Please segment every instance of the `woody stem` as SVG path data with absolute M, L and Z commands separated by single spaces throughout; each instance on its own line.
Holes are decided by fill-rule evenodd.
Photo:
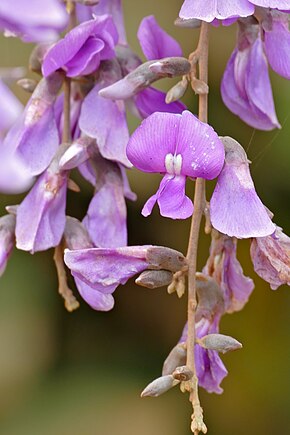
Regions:
M 197 303 L 196 292 L 197 251 L 201 220 L 206 205 L 205 198 L 205 179 L 197 178 L 195 183 L 194 206 L 194 212 L 192 218 L 187 256 L 188 264 L 188 327 L 187 350 L 187 365 L 194 374 L 192 387 L 190 393 L 190 399 L 192 403 L 194 413 L 192 417 L 193 421 L 192 430 L 197 435 L 202 428 L 203 422 L 196 421 L 194 425 L 194 420 L 200 420 L 200 414 L 202 416 L 198 394 L 198 385 L 195 364 L 194 349 L 196 337 L 195 328 L 195 315 Z M 201 28 L 200 36 L 197 51 L 198 56 L 199 79 L 207 84 L 208 80 L 208 63 L 209 41 L 209 25 L 203 21 Z M 207 122 L 208 116 L 208 94 L 199 95 L 199 119 L 203 122 Z

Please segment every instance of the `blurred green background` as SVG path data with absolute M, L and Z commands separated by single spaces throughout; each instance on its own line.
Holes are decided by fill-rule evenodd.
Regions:
M 84 302 L 74 314 L 67 313 L 57 292 L 57 282 L 51 252 L 32 255 L 22 252 L 14 252 L 0 285 L 0 435 L 188 435 L 191 409 L 186 396 L 181 394 L 177 388 L 157 399 L 139 399 L 140 392 L 146 384 L 159 375 L 163 361 L 180 336 L 185 321 L 186 299 L 178 300 L 175 295 L 168 296 L 165 289 L 150 291 L 138 287 L 132 282 L 116 291 L 116 304 L 114 310 L 108 313 L 93 312 Z M 239 243 L 239 255 L 246 273 L 255 279 L 256 288 L 244 311 L 225 317 L 222 322 L 221 332 L 232 335 L 244 344 L 243 350 L 222 357 L 230 373 L 223 383 L 224 393 L 220 396 L 200 392 L 206 420 L 211 435 L 266 435 L 290 433 L 289 411 L 290 401 L 290 329 L 289 320 L 290 298 L 289 288 L 283 287 L 274 292 L 254 274 L 249 258 L 249 242 Z M 244 124 L 224 107 L 221 101 L 219 87 L 222 74 L 235 42 L 236 27 L 211 29 L 209 121 L 220 134 L 233 136 L 244 145 L 252 162 L 251 170 L 258 191 L 263 201 L 275 214 L 275 221 L 290 235 L 289 212 L 290 182 L 290 87 L 287 81 L 272 73 L 271 77 L 278 116 L 283 127 L 281 131 L 264 133 L 256 131 Z M 129 244 L 163 244 L 186 252 L 190 221 L 176 222 L 160 217 L 157 210 L 147 219 L 141 217 L 140 210 L 145 200 L 155 191 L 161 178 L 132 171 L 130 175 L 131 185 L 138 195 L 137 203 L 128 203 Z M 128 38 L 132 48 L 141 54 L 136 37 L 137 28 L 143 16 L 154 14 L 161 25 L 181 42 L 186 55 L 196 47 L 198 30 L 176 28 L 173 24 L 181 4 L 181 0 L 157 1 L 124 0 L 125 19 L 128 29 Z M 1 67 L 25 65 L 31 48 L 17 40 L 0 38 Z M 77 217 L 83 217 L 92 193 L 90 187 L 82 182 L 82 194 L 69 194 L 68 213 Z M 199 268 L 203 266 L 208 255 L 209 239 L 202 236 L 200 245 Z M 197 100 L 189 90 L 184 100 L 192 111 L 196 111 Z M 0 208 L 3 215 L 5 205 L 18 202 L 19 198 L 1 196 Z M 172 83 L 168 80 L 157 85 L 167 90 Z M 14 88 L 20 98 L 25 101 L 28 95 Z M 129 118 L 131 129 L 135 128 L 137 121 Z

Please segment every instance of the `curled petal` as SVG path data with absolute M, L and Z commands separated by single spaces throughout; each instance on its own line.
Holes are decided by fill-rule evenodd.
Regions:
M 193 212 L 193 206 L 192 202 L 185 194 L 185 188 L 186 178 L 183 176 L 177 176 L 165 175 L 161 182 L 157 193 L 150 198 L 143 207 L 142 214 L 146 216 L 150 215 L 155 204 L 157 202 L 160 209 L 160 213 L 162 216 L 174 219 L 185 219 L 191 216 Z
M 182 56 L 182 50 L 180 46 L 177 41 L 165 32 L 159 25 L 153 15 L 143 18 L 140 24 L 137 35 L 142 49 L 144 54 L 148 60 L 160 59 L 165 57 L 176 56 Z
M 145 118 L 154 113 L 155 112 L 164 112 L 180 114 L 185 110 L 186 110 L 186 106 L 182 102 L 178 101 L 173 102 L 168 104 L 165 100 L 166 94 L 163 92 L 152 87 L 148 87 L 137 94 L 134 98 L 134 102 L 141 118 Z
M 114 306 L 114 297 L 110 294 L 105 294 L 91 287 L 84 282 L 77 278 L 75 280 L 76 286 L 81 296 L 86 302 L 89 305 L 95 310 L 100 311 L 110 311 Z
M 225 137 L 223 140 L 226 150 L 226 156 L 224 168 L 219 176 L 213 195 L 210 202 L 210 211 L 212 226 L 222 233 L 232 237 L 242 238 L 261 237 L 272 234 L 276 229 L 269 217 L 265 207 L 257 195 L 250 173 L 246 154 L 242 147 L 234 139 Z
M 185 0 L 179 14 L 180 18 L 185 19 L 199 19 L 208 22 L 212 22 L 215 18 L 220 19 L 225 19 L 238 16 L 241 17 L 245 17 L 254 14 L 254 6 L 247 0 L 207 0 L 206 5 L 204 0 Z

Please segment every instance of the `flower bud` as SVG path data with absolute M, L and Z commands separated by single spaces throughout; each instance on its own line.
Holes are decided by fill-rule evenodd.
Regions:
M 51 46 L 51 43 L 43 43 L 36 45 L 32 51 L 29 58 L 29 69 L 34 72 L 41 74 L 42 63 L 44 58 L 44 57 Z
M 224 299 L 222 291 L 220 287 L 214 279 L 205 275 L 201 273 L 196 273 L 196 287 L 198 298 L 198 305 L 196 313 L 196 319 L 197 323 L 202 317 L 209 319 L 211 319 L 214 313 L 224 313 Z
M 172 272 L 171 272 L 164 270 L 149 270 L 141 273 L 139 277 L 134 281 L 138 285 L 152 289 L 153 289 L 168 285 L 172 280 L 173 276 Z
M 182 269 L 186 264 L 186 260 L 182 253 L 170 248 L 156 246 L 149 247 L 146 253 L 146 260 L 149 264 L 148 269 L 163 269 L 171 271 L 176 272 Z
M 193 376 L 193 372 L 186 366 L 180 366 L 176 368 L 172 374 L 175 380 L 176 379 L 180 381 L 189 381 Z
M 176 101 L 183 97 L 183 96 L 186 91 L 188 86 L 188 82 L 187 79 L 183 80 L 180 81 L 167 92 L 165 101 L 168 104 L 172 102 Z
M 178 384 L 181 381 L 174 379 L 173 375 L 166 375 L 168 376 L 163 376 L 156 379 L 149 384 L 148 385 L 141 393 L 141 397 L 157 397 L 161 395 L 169 390 Z
M 165 361 L 163 365 L 162 375 L 164 376 L 167 375 L 172 374 L 176 368 L 185 364 L 187 352 L 186 351 L 185 343 L 179 343 L 172 349 Z
M 27 78 L 23 78 L 17 81 L 17 85 L 21 87 L 24 90 L 29 93 L 33 93 L 37 85 L 37 81 L 32 79 Z
M 169 57 L 171 58 L 166 58 L 155 62 L 149 66 L 150 71 L 155 72 L 153 73 L 164 75 L 170 77 L 174 77 L 187 74 L 190 72 L 191 66 L 190 62 L 186 58 L 180 57 Z
M 81 137 L 72 143 L 70 146 L 60 159 L 59 164 L 61 170 L 70 170 L 78 166 L 83 163 L 90 158 L 90 151 L 94 146 L 95 140 L 91 138 L 87 137 Z
M 232 337 L 221 334 L 210 334 L 200 338 L 202 339 L 197 339 L 197 343 L 205 349 L 214 350 L 218 352 L 224 353 L 242 348 L 242 344 Z

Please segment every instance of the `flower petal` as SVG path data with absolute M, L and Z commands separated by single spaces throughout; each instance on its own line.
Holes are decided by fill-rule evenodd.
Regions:
M 290 0 L 249 0 L 252 4 L 266 8 L 275 8 L 281 10 L 286 10 L 290 9 Z
M 145 172 L 159 172 L 164 173 L 166 172 L 165 163 L 165 158 L 168 153 L 174 154 L 175 152 L 181 115 L 177 114 L 171 114 L 167 113 L 155 112 L 149 118 L 145 119 L 132 135 L 127 146 L 127 154 L 128 158 L 135 167 Z
M 183 4 L 179 14 L 180 18 L 185 19 L 199 19 L 208 22 L 212 22 L 216 18 L 221 19 L 225 19 L 238 16 L 241 17 L 245 17 L 254 14 L 254 6 L 247 0 L 207 0 L 206 2 L 203 0 L 185 0 Z
M 177 57 L 182 56 L 182 50 L 180 46 L 177 41 L 164 31 L 159 25 L 153 15 L 143 18 L 140 24 L 137 35 L 142 49 L 144 54 L 148 60 L 152 60 L 159 59 L 167 57 Z
M 290 34 L 289 30 L 288 17 L 286 22 L 278 20 L 273 19 L 272 28 L 269 32 L 265 28 L 265 49 L 268 61 L 273 70 L 280 75 L 290 80 Z
M 133 97 L 136 107 L 141 118 L 145 118 L 155 112 L 164 112 L 180 114 L 185 110 L 186 110 L 186 106 L 182 102 L 178 101 L 167 104 L 165 101 L 166 93 L 163 92 L 152 87 L 148 87 L 137 94 Z
M 114 306 L 114 297 L 110 294 L 105 294 L 91 287 L 84 282 L 77 278 L 75 280 L 76 286 L 81 296 L 87 303 L 89 305 L 95 310 L 102 311 L 110 311 Z

